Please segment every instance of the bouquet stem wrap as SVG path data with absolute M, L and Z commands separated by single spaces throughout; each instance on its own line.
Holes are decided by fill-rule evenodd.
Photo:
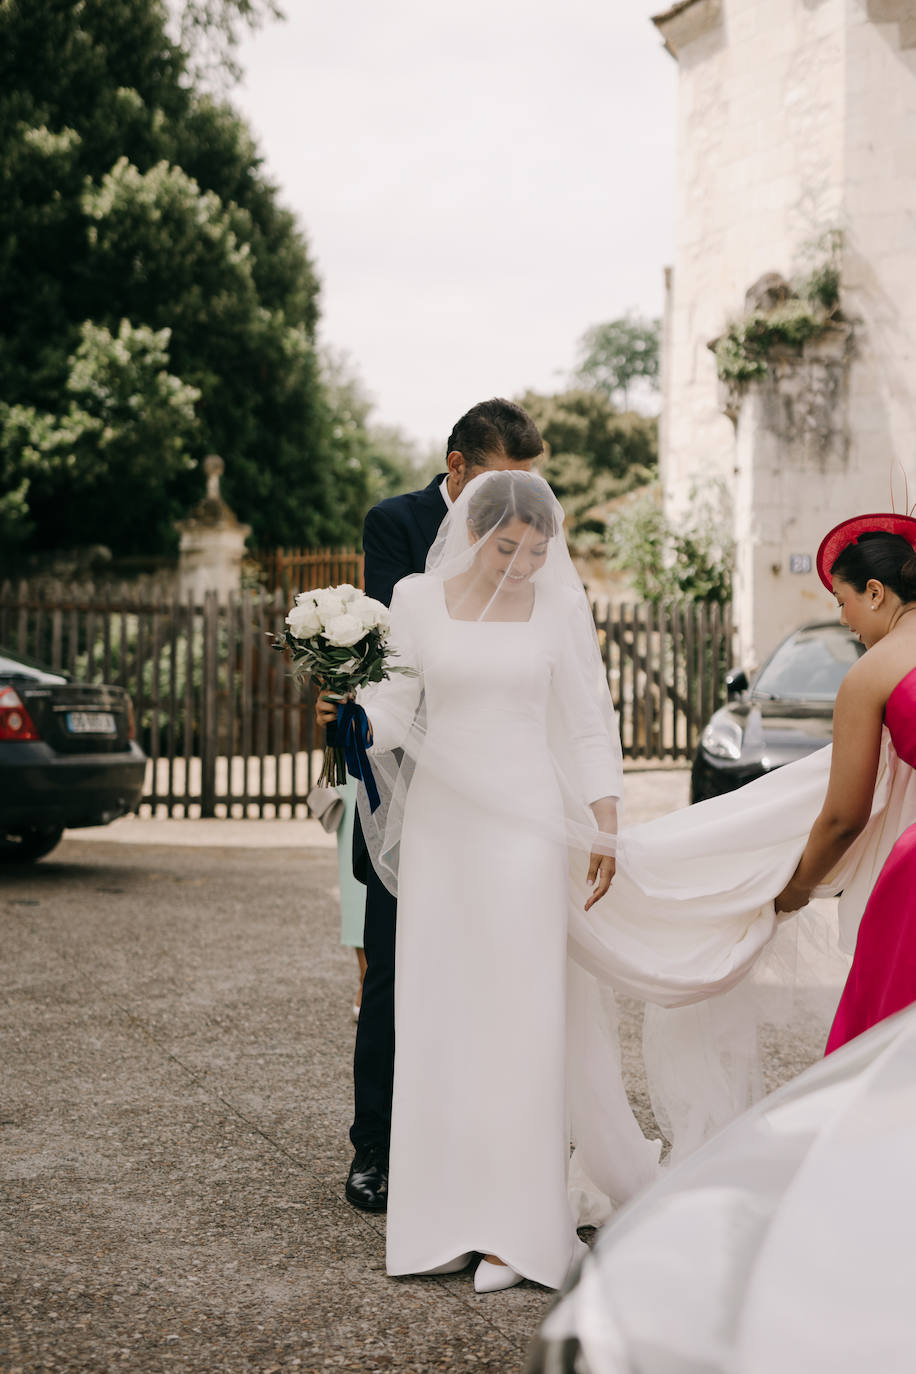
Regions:
M 336 726 L 332 726 L 338 746 L 341 739 L 347 770 L 351 776 L 364 783 L 371 812 L 375 812 L 380 804 L 380 795 L 367 753 L 369 741 L 369 725 L 365 710 L 353 701 L 347 701 L 338 707 Z

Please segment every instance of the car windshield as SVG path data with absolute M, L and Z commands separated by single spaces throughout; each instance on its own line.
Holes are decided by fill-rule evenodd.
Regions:
M 753 687 L 752 695 L 757 697 L 830 702 L 834 699 L 844 675 L 864 650 L 852 634 L 842 626 L 824 625 L 798 631 L 781 645 L 762 669 Z
M 22 656 L 13 656 L 10 651 L 0 647 L 0 676 L 5 677 L 15 676 L 21 678 L 29 678 L 38 681 L 48 681 L 63 682 L 67 681 L 66 675 L 57 672 Z

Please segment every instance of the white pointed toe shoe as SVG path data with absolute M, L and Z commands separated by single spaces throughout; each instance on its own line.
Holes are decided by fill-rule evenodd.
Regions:
M 472 1257 L 472 1252 L 466 1252 L 451 1260 L 427 1270 L 420 1272 L 420 1276 L 450 1274 L 460 1272 L 466 1268 Z
M 479 1293 L 496 1292 L 516 1285 L 522 1281 L 523 1276 L 504 1264 L 493 1264 L 482 1258 L 474 1274 L 474 1288 Z

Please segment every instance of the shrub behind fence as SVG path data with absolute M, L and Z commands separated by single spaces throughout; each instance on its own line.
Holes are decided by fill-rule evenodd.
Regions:
M 134 701 L 138 738 L 149 757 L 143 807 L 151 813 L 178 816 L 291 816 L 308 814 L 305 799 L 320 765 L 310 690 L 293 679 L 287 658 L 270 647 L 284 622 L 289 600 L 284 592 L 243 594 L 221 604 L 212 594 L 202 604 L 108 588 L 38 589 L 25 583 L 0 587 L 0 645 L 87 682 L 113 682 L 126 687 Z M 675 760 L 691 757 L 706 718 L 722 702 L 724 673 L 730 662 L 731 628 L 729 608 L 688 604 L 676 606 L 624 605 L 594 616 L 619 721 L 624 754 L 630 759 Z

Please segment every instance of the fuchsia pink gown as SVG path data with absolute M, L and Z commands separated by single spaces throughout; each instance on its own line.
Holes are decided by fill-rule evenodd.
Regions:
M 872 892 L 861 921 L 852 965 L 828 1039 L 827 1055 L 877 1023 L 916 1001 L 916 824 L 912 824 L 900 835 L 887 859 Z M 885 722 L 900 760 L 916 768 L 916 667 L 896 685 L 885 707 Z

